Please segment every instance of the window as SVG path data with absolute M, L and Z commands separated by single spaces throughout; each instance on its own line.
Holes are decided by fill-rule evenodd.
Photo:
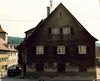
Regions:
M 71 28 L 69 27 L 65 27 L 67 28 L 62 28 L 62 32 L 63 34 L 67 34 L 67 35 L 71 34 Z
M 44 46 L 36 46 L 36 54 L 44 54 Z
M 81 54 L 86 54 L 86 46 L 84 45 L 79 45 L 78 48 L 78 53 Z
M 56 35 L 59 34 L 59 28 L 51 28 L 51 33 Z
M 57 72 L 57 63 L 46 63 L 44 64 L 45 72 Z
M 57 46 L 57 54 L 65 54 L 65 46 Z

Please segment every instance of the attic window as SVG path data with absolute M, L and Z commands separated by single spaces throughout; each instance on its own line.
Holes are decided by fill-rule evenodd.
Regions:
M 62 16 L 62 12 L 59 12 L 59 15 Z

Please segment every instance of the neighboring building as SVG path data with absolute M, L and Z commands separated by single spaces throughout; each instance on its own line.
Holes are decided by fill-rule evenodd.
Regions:
M 99 65 L 100 67 L 100 43 L 96 43 L 96 49 L 95 47 L 96 53 L 96 61 L 97 65 Z
M 8 64 L 8 68 L 12 68 L 18 66 L 18 52 L 15 48 L 13 44 L 8 43 L 9 46 L 8 47 L 10 51 L 9 51 Z
M 9 50 L 6 46 L 5 47 L 6 43 L 1 37 L 0 40 L 0 72 L 3 71 L 7 70 L 8 60 L 9 54 Z
M 95 41 L 97 41 L 97 39 L 92 36 L 79 22 L 64 6 L 61 2 L 54 11 L 50 14 L 49 13 L 51 11 L 48 11 L 48 14 L 47 18 L 43 20 L 41 20 L 39 24 L 34 28 L 30 30 L 25 32 L 26 33 L 26 37 L 24 41 L 20 44 L 19 49 L 19 64 L 23 66 L 23 69 L 24 75 L 29 76 L 56 76 L 65 76 L 71 79 L 78 79 L 79 77 L 82 79 L 94 79 L 96 78 L 95 59 Z M 76 78 L 72 78 L 72 76 L 74 77 Z M 50 10 L 49 8 L 48 10 Z
M 0 24 L 0 71 L 2 74 L 2 71 L 5 71 L 9 68 L 14 67 L 18 65 L 18 51 L 13 47 L 15 46 L 9 43 L 7 38 L 7 34 L 2 28 Z
M 96 58 L 99 62 L 100 60 L 100 46 L 96 46 Z

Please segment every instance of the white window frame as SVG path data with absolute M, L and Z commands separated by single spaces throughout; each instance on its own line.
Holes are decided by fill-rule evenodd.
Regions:
M 65 54 L 65 46 L 64 45 L 61 45 L 57 46 L 57 54 Z
M 79 45 L 78 48 L 78 53 L 81 54 L 86 54 L 87 52 L 86 45 Z
M 36 46 L 36 54 L 44 54 L 44 46 Z
M 51 28 L 51 33 L 54 35 L 58 35 L 60 33 L 60 29 L 58 28 Z
M 72 34 L 71 33 L 71 28 L 69 27 L 64 27 L 66 28 L 62 28 L 62 33 L 66 35 Z

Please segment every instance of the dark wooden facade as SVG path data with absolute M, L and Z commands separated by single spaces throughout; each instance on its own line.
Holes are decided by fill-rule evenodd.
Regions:
M 23 43 L 19 46 L 22 59 L 21 63 L 27 64 L 26 65 L 26 74 L 31 73 L 36 73 L 41 72 L 45 74 L 45 73 L 50 72 L 46 75 L 52 74 L 52 72 L 55 73 L 59 74 L 60 73 L 64 73 L 67 75 L 68 72 L 73 72 L 72 74 L 74 73 L 91 72 L 95 73 L 95 41 L 97 41 L 97 39 L 96 39 L 92 36 L 90 34 L 78 21 L 64 6 L 62 3 L 57 6 L 57 8 L 50 14 L 49 14 L 47 18 L 43 20 L 41 20 L 39 24 L 34 28 L 26 32 L 26 37 Z M 43 46 L 43 54 L 36 54 L 36 46 Z M 61 46 L 62 50 L 64 47 L 64 54 L 59 54 L 57 53 L 58 45 L 59 47 Z M 83 49 L 84 49 L 86 53 L 84 54 L 79 54 L 79 46 L 83 46 L 82 50 Z M 46 66 L 47 68 L 51 67 L 53 69 L 46 70 Z M 58 30 L 52 31 L 53 28 L 58 29 Z M 66 27 L 70 29 L 69 30 L 67 29 L 66 31 Z M 53 33 L 54 33 L 56 34 L 52 34 Z M 85 50 L 84 48 L 85 45 Z M 54 32 L 56 31 L 56 33 Z M 67 34 L 66 32 L 67 30 Z M 23 51 L 25 52 L 22 52 Z

